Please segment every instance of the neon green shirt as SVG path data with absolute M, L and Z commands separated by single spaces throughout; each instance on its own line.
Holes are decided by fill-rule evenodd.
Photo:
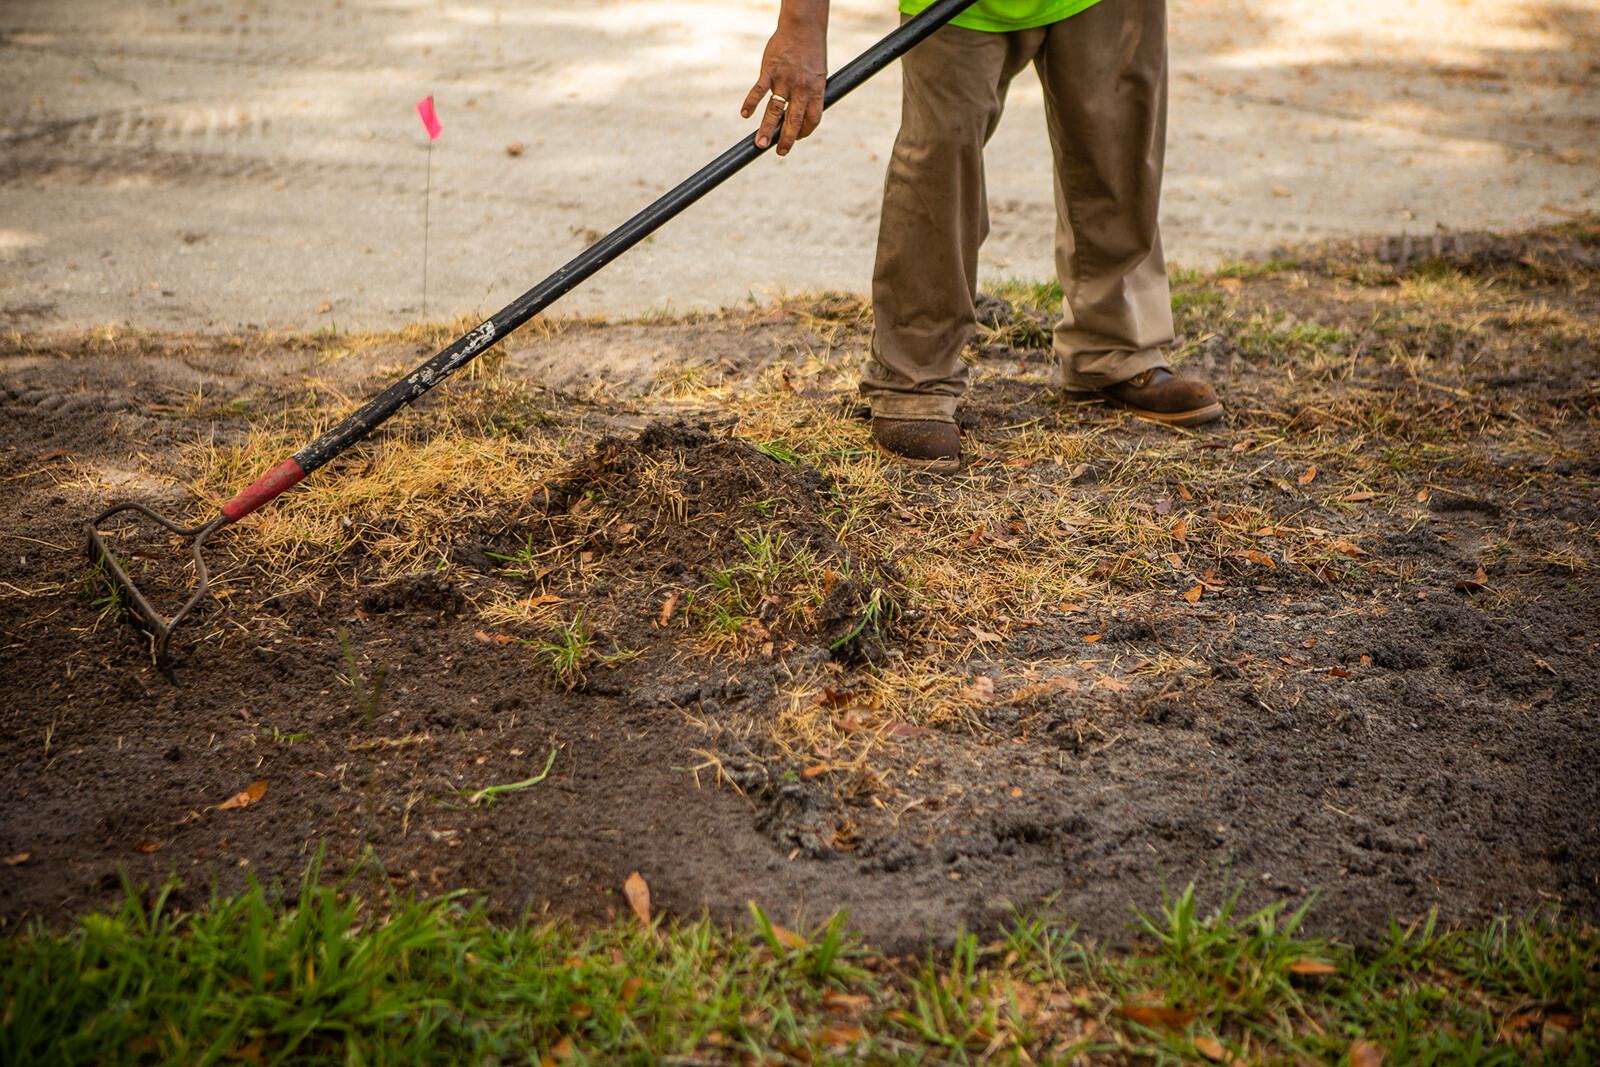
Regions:
M 1070 17 L 1093 5 L 1098 0 L 979 0 L 975 4 L 953 19 L 952 24 L 969 29 L 992 32 L 1006 32 L 1027 29 L 1045 25 Z M 930 5 L 934 0 L 899 0 L 899 10 L 906 15 L 917 14 Z

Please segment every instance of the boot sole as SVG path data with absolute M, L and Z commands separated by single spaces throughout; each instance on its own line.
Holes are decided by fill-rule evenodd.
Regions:
M 1180 412 L 1159 412 L 1138 407 L 1119 400 L 1103 392 L 1063 390 L 1062 395 L 1071 402 L 1080 403 L 1103 402 L 1147 420 L 1182 427 L 1194 427 L 1217 420 L 1223 415 L 1224 409 L 1220 400 L 1203 407 Z
M 893 452 L 874 439 L 874 445 L 882 457 L 899 465 L 910 467 L 923 472 L 935 474 L 957 474 L 964 468 L 960 457 L 943 459 L 917 459 Z
M 1103 397 L 1107 402 L 1138 417 L 1168 425 L 1188 428 L 1202 425 L 1220 419 L 1223 413 L 1223 405 L 1219 401 L 1204 407 L 1182 412 L 1169 413 L 1152 411 L 1133 406 L 1109 397 Z

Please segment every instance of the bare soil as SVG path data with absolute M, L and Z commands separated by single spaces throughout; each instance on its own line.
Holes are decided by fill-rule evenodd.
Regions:
M 994 303 L 963 417 L 969 467 L 951 480 L 882 468 L 882 490 L 864 501 L 856 466 L 874 463 L 852 394 L 816 368 L 848 366 L 865 345 L 860 319 L 795 308 L 687 323 L 581 324 L 516 343 L 498 378 L 451 382 L 317 478 L 348 477 L 387 442 L 462 432 L 449 413 L 484 399 L 482 432 L 552 442 L 563 458 L 533 491 L 435 501 L 453 515 L 427 566 L 395 574 L 382 547 L 393 516 L 353 513 L 336 558 L 279 574 L 254 555 L 249 526 L 223 532 L 213 550 L 222 594 L 183 632 L 172 667 L 160 671 L 85 564 L 83 523 L 114 497 L 204 516 L 189 483 L 205 449 L 244 443 L 265 420 L 303 406 L 308 377 L 356 399 L 432 348 L 398 338 L 324 364 L 316 341 L 262 336 L 14 335 L 0 349 L 0 760 L 0 922 L 57 921 L 105 903 L 122 885 L 183 877 L 185 906 L 256 879 L 290 884 L 314 857 L 336 878 L 371 857 L 392 885 L 424 896 L 470 888 L 508 915 L 526 909 L 598 921 L 622 909 L 621 883 L 637 869 L 662 910 L 739 922 L 749 901 L 798 926 L 848 907 L 853 924 L 885 949 L 908 949 L 1048 903 L 1094 936 L 1123 936 L 1130 912 L 1193 880 L 1212 901 L 1238 889 L 1246 907 L 1317 896 L 1311 927 L 1358 941 L 1433 910 L 1457 923 L 1554 904 L 1600 919 L 1600 539 L 1596 250 L 1592 228 L 1430 246 L 1324 249 L 1277 268 L 1181 285 L 1186 360 L 1222 386 L 1229 418 L 1203 433 L 1178 433 L 1063 398 L 1047 383 L 1025 309 Z M 803 456 L 750 431 L 738 408 L 624 379 L 576 384 L 561 352 L 680 351 L 693 374 L 836 430 L 843 446 Z M 549 627 L 484 619 L 489 594 L 548 600 L 553 619 L 584 630 L 592 655 L 566 676 L 540 650 Z M 755 572 L 761 535 L 781 563 L 729 640 L 709 641 L 717 576 Z M 882 693 L 932 677 L 964 679 L 959 714 L 913 715 Z M 166 571 L 174 541 L 145 530 L 124 544 L 167 604 L 187 575 Z M 917 561 L 938 554 L 972 569 L 972 613 L 919 584 Z M 1036 521 L 1044 501 L 1127 518 L 1125 536 Z M 1002 564 L 1020 587 L 985 607 L 974 590 Z M 266 791 L 247 807 L 218 806 L 258 781 Z M 797 742 L 795 708 L 822 724 Z

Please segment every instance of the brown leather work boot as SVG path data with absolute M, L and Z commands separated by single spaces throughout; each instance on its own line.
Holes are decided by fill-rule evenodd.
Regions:
M 874 417 L 872 421 L 872 435 L 879 448 L 894 460 L 937 473 L 952 473 L 960 469 L 960 433 L 954 421 L 898 419 Z
M 1167 368 L 1153 368 L 1122 382 L 1100 390 L 1097 394 L 1143 418 L 1176 426 L 1193 427 L 1213 421 L 1221 417 L 1223 409 L 1212 386 L 1200 381 L 1179 376 Z

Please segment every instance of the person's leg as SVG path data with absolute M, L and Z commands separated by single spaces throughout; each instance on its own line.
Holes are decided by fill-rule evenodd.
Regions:
M 916 456 L 933 434 L 935 451 L 960 451 L 951 415 L 968 379 L 960 354 L 975 332 L 975 297 L 978 250 L 989 230 L 982 153 L 998 124 L 1010 80 L 1035 56 L 1045 31 L 994 34 L 947 26 L 910 51 L 903 59 L 903 118 L 887 170 L 873 284 L 874 331 L 871 356 L 863 370 L 861 392 L 871 405 L 879 444 L 900 454 Z M 918 422 L 942 425 L 887 426 Z
M 1149 416 L 1189 425 L 1221 414 L 1210 387 L 1170 375 L 1162 348 L 1174 341 L 1170 297 L 1158 223 L 1166 131 L 1167 61 L 1165 0 L 1105 0 L 1050 27 L 1036 65 L 1044 90 L 1047 124 L 1054 152 L 1057 214 L 1056 259 L 1065 305 L 1053 339 L 1065 390 L 1103 393 Z

